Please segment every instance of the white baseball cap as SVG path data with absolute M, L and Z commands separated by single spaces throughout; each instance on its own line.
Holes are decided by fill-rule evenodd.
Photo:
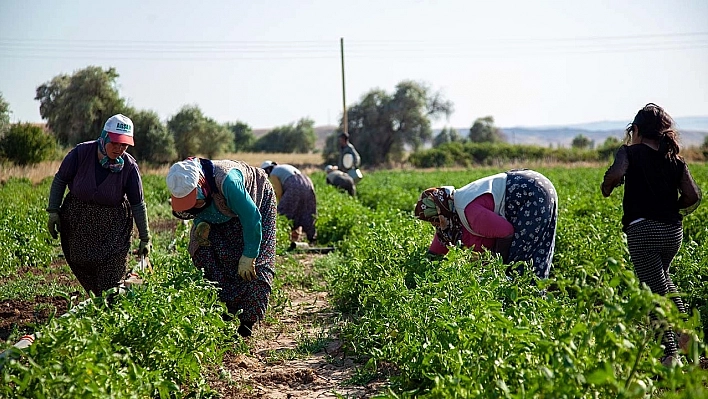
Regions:
M 335 170 L 335 167 L 332 165 L 327 165 L 324 169 L 325 173 L 329 174 L 330 173 L 334 170 Z
M 134 126 L 132 120 L 123 114 L 116 114 L 108 119 L 105 123 L 103 129 L 107 131 L 111 142 L 127 144 L 134 147 L 133 132 L 134 134 Z
M 174 211 L 184 211 L 192 208 L 196 204 L 197 198 L 197 188 L 201 174 L 201 166 L 197 158 L 176 162 L 170 168 L 166 178 L 168 188 L 171 194 L 171 205 Z
M 271 166 L 274 166 L 276 163 L 270 160 L 264 160 L 260 166 L 260 168 L 265 169 Z

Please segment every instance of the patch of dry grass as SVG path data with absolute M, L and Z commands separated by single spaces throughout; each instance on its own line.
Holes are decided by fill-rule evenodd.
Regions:
M 272 153 L 232 153 L 217 157 L 217 159 L 227 159 L 240 160 L 257 167 L 265 160 L 270 160 L 280 163 L 284 163 L 291 164 L 299 168 L 306 173 L 313 170 L 319 170 L 323 164 L 323 159 L 320 153 L 300 154 Z M 33 183 L 38 183 L 44 179 L 54 175 L 61 164 L 60 160 L 41 162 L 36 165 L 22 167 L 9 164 L 4 164 L 0 165 L 0 182 L 5 181 L 12 177 L 26 178 L 30 179 Z M 170 165 L 155 166 L 139 164 L 141 168 L 141 173 L 145 175 L 150 174 L 166 175 Z

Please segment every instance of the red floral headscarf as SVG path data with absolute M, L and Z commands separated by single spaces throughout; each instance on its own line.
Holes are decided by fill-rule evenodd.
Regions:
M 416 205 L 414 212 L 415 216 L 421 220 L 428 221 L 436 227 L 436 233 L 441 242 L 446 245 L 456 245 L 461 240 L 463 227 L 458 214 L 455 210 L 451 188 L 445 187 L 428 188 L 422 192 Z

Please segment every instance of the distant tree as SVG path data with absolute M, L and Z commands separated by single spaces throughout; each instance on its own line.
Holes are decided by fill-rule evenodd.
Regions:
M 207 158 L 214 159 L 220 154 L 231 152 L 233 152 L 234 146 L 232 132 L 225 126 L 210 118 L 205 118 L 201 126 L 202 132 L 199 138 L 199 153 L 204 154 Z
M 451 142 L 459 142 L 463 141 L 462 137 L 459 132 L 456 128 L 448 127 L 444 127 L 441 131 L 433 140 L 433 148 L 436 148 L 443 144 Z
M 4 98 L 1 91 L 0 94 L 0 137 L 1 139 L 10 127 L 10 116 L 11 112 L 9 104 Z
M 245 152 L 250 150 L 252 146 L 256 139 L 251 127 L 247 124 L 238 120 L 237 122 L 233 123 L 227 123 L 226 126 L 233 134 L 234 142 L 234 148 L 236 152 Z
M 376 89 L 364 95 L 359 102 L 347 110 L 348 132 L 350 136 L 350 141 L 361 155 L 363 164 L 378 165 L 387 162 L 397 162 L 402 160 L 406 144 L 416 150 L 425 142 L 432 138 L 432 130 L 430 126 L 430 119 L 436 119 L 441 116 L 449 116 L 453 111 L 453 103 L 444 99 L 439 92 L 432 93 L 428 85 L 408 80 L 397 83 L 394 94 L 389 94 L 382 90 Z M 333 134 L 336 138 L 343 130 L 341 123 L 339 130 Z
M 601 146 L 597 150 L 601 159 L 605 159 L 609 158 L 616 153 L 618 149 L 622 144 L 621 140 L 613 136 L 608 136 L 605 140 Z
M 604 147 L 609 147 L 618 148 L 622 145 L 622 141 L 616 137 L 612 136 L 610 136 L 606 138 L 601 147 L 606 148 Z
M 59 142 L 66 145 L 73 145 L 83 141 L 95 139 L 100 135 L 103 125 L 108 117 L 121 112 L 125 109 L 124 102 L 120 97 L 115 82 L 119 75 L 113 67 L 103 71 L 102 67 L 91 66 L 77 71 L 71 76 L 64 74 L 56 76 L 52 80 L 37 87 L 35 100 L 40 101 L 40 114 L 56 137 Z
M 140 111 L 126 111 L 126 116 L 130 117 L 134 124 L 134 136 L 135 146 L 128 149 L 129 153 L 139 160 L 146 161 L 158 164 L 163 164 L 175 160 L 176 156 L 176 151 L 173 137 L 169 132 L 165 124 L 161 122 L 157 113 L 153 111 L 142 110 Z
M 56 149 L 56 143 L 55 139 L 40 127 L 27 123 L 12 125 L 2 139 L 0 139 L 0 152 L 3 157 L 19 165 L 27 165 L 36 164 L 50 158 L 54 153 Z
M 254 151 L 261 152 L 303 153 L 307 153 L 314 150 L 316 138 L 314 127 L 314 120 L 307 118 L 302 118 L 295 124 L 291 124 L 275 128 L 258 139 L 252 147 Z
M 475 120 L 469 131 L 469 139 L 471 142 L 484 143 L 482 142 L 491 143 L 506 142 L 506 138 L 501 129 L 500 129 L 494 125 L 494 118 L 491 116 L 486 116 Z
M 174 138 L 175 146 L 179 159 L 182 159 L 199 154 L 202 154 L 209 158 L 213 158 L 222 153 L 233 151 L 233 136 L 227 127 L 218 123 L 214 120 L 205 116 L 197 105 L 184 105 L 178 113 L 168 120 L 167 125 L 168 129 Z
M 571 143 L 572 148 L 583 149 L 592 149 L 594 146 L 594 142 L 587 137 L 581 134 L 573 138 L 573 139 Z
M 199 148 L 200 135 L 202 132 L 202 124 L 205 118 L 200 108 L 195 105 L 184 105 L 178 113 L 168 120 L 167 125 L 169 131 L 173 136 L 176 150 L 179 159 L 183 159 L 196 154 Z

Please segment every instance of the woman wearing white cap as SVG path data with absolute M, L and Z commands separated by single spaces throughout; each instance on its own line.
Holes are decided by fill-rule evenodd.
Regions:
M 171 194 L 171 205 L 175 216 L 182 219 L 194 219 L 188 250 L 196 267 L 203 269 L 207 279 L 216 282 L 220 288 L 219 295 L 231 314 L 237 314 L 241 322 L 238 332 L 243 337 L 251 336 L 253 324 L 263 319 L 267 307 L 275 272 L 276 208 L 274 191 L 264 171 L 239 161 L 189 158 L 172 165 L 167 176 L 167 184 Z
M 121 113 L 107 119 L 99 139 L 78 144 L 67 154 L 53 180 L 49 195 L 49 214 L 48 229 L 54 239 L 60 234 L 62 248 L 67 262 L 80 283 L 86 290 L 98 295 L 104 291 L 119 285 L 127 271 L 127 257 L 130 247 L 134 219 L 140 238 L 139 254 L 148 255 L 150 248 L 150 236 L 140 171 L 134 158 L 126 152 L 128 146 L 133 146 L 133 122 Z M 68 185 L 69 193 L 63 196 Z
M 291 233 L 291 241 L 296 242 L 300 240 L 300 236 L 304 234 L 311 244 L 316 240 L 316 230 L 315 223 L 317 214 L 315 190 L 311 179 L 294 166 L 287 164 L 278 164 L 274 161 L 266 160 L 261 165 L 268 175 L 276 195 L 278 213 L 293 221 L 293 229 Z

